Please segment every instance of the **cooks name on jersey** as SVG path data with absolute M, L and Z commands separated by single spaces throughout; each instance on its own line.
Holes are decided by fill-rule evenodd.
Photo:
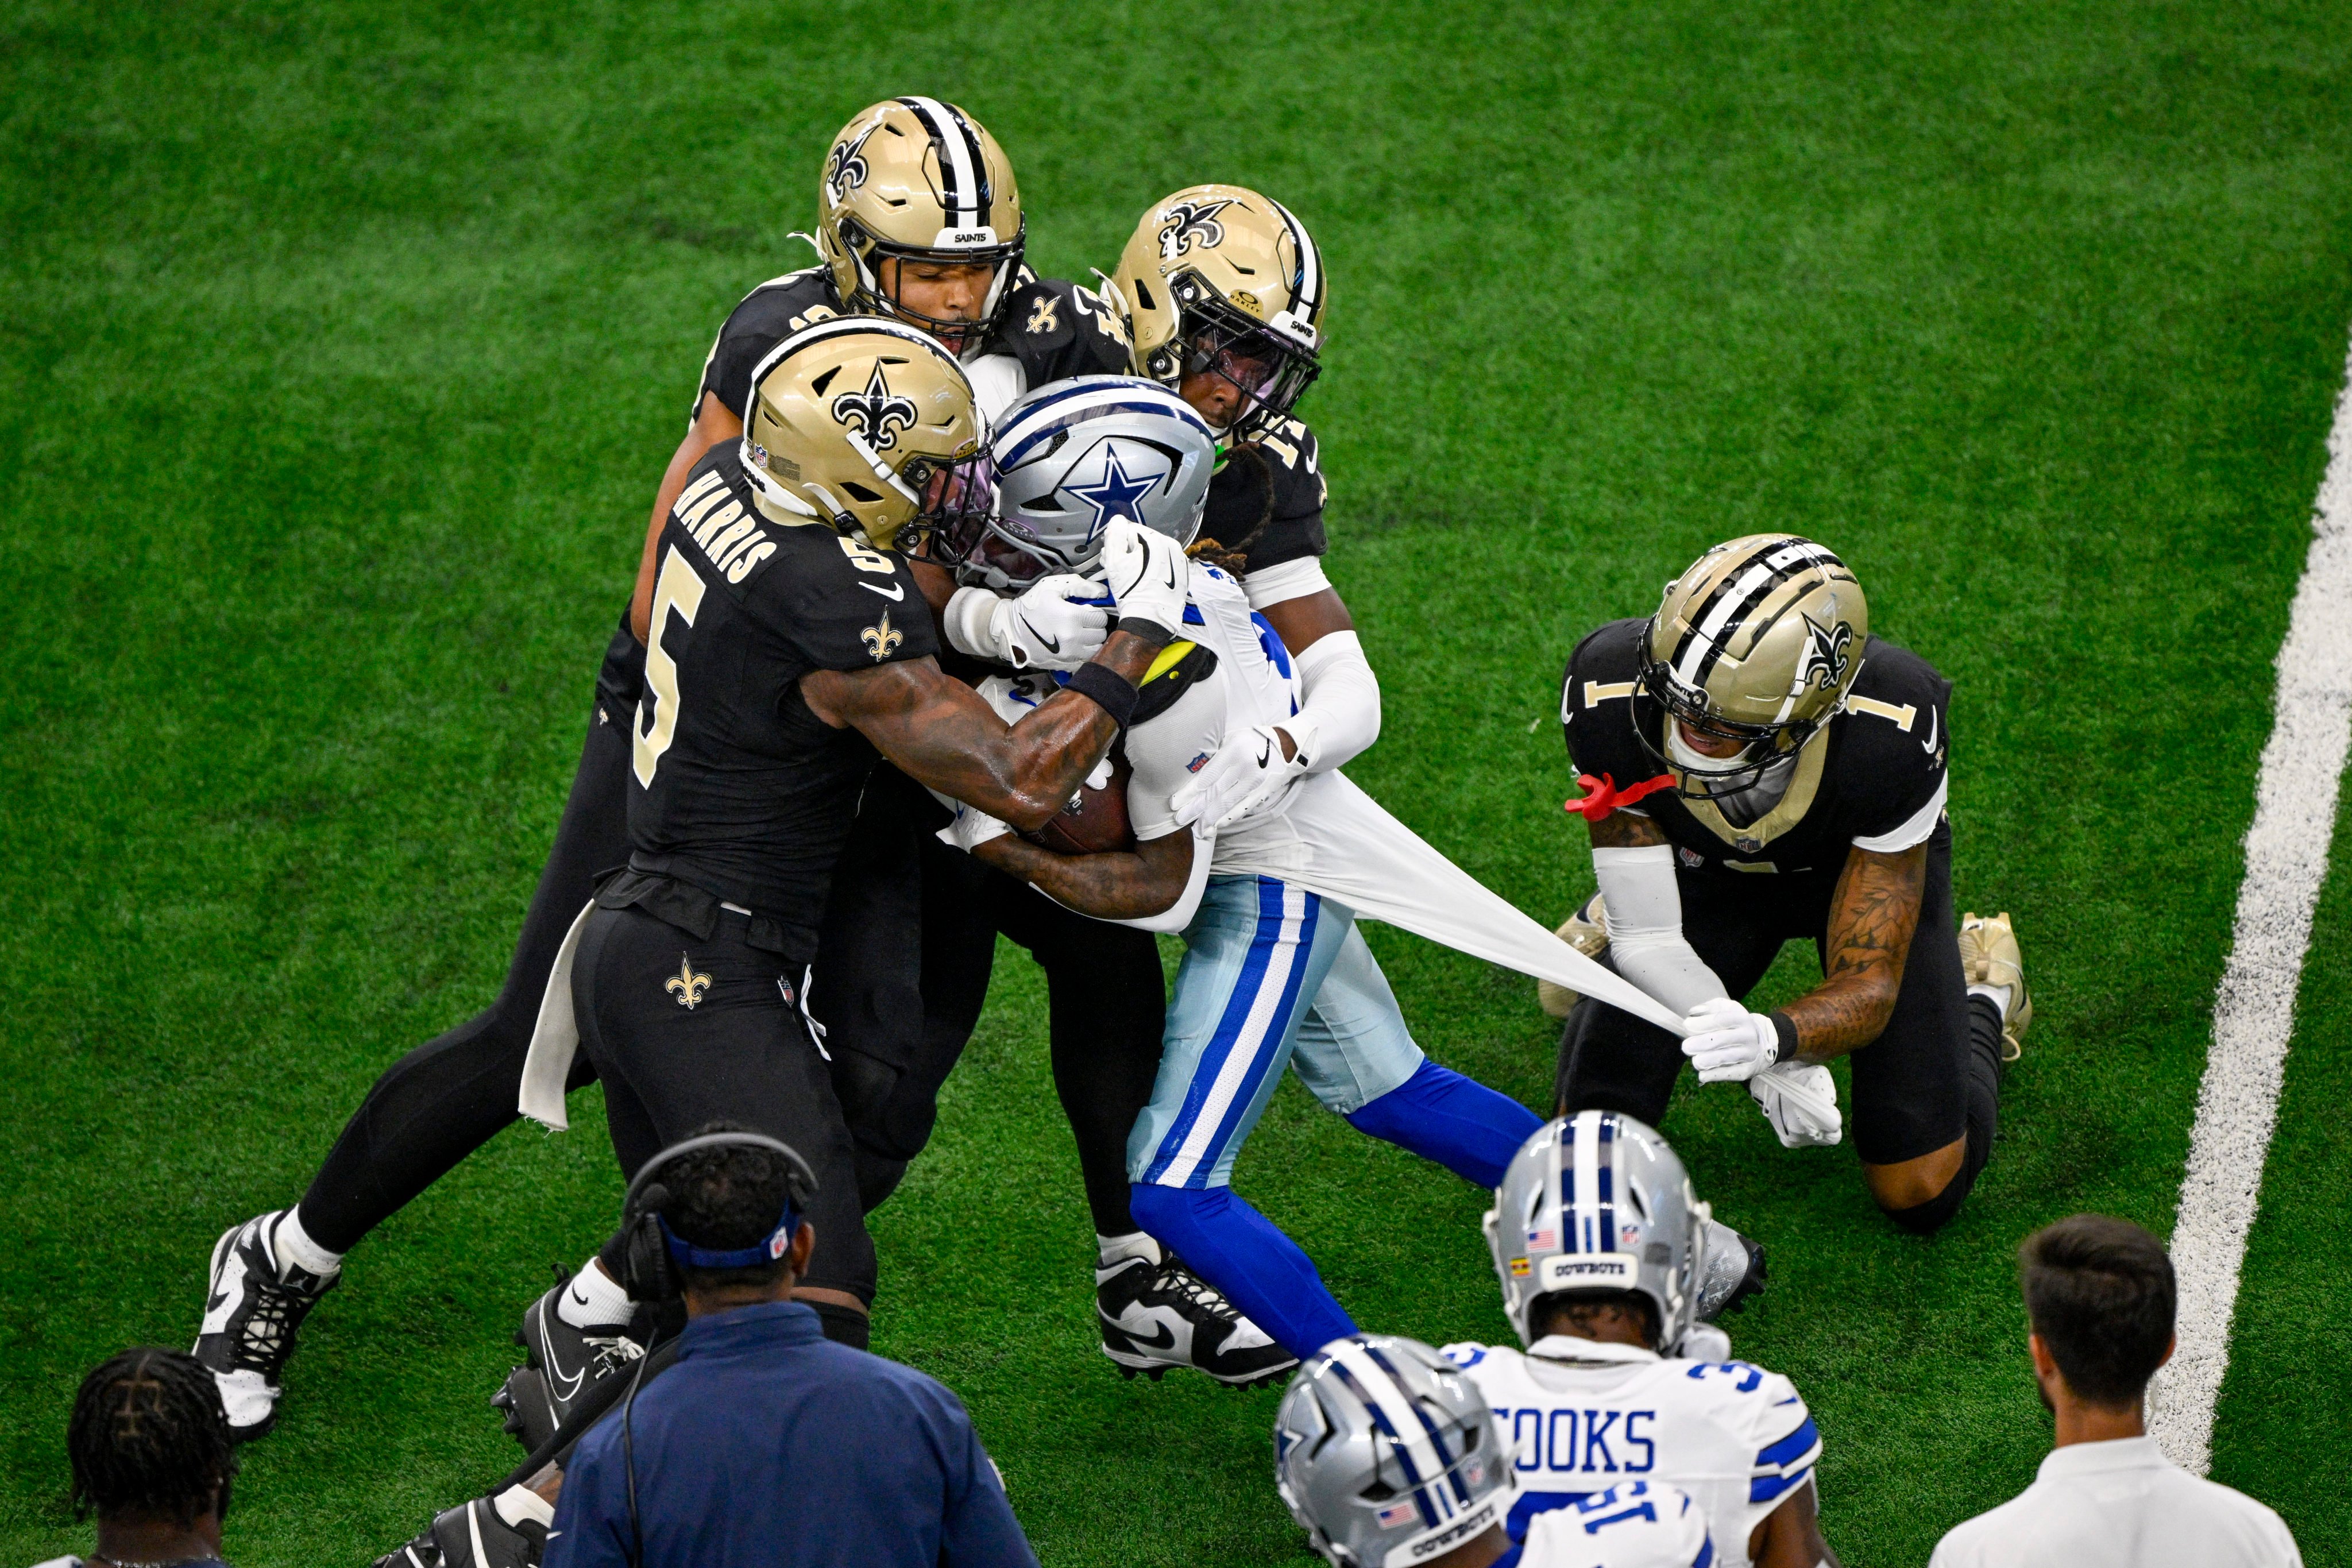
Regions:
M 1565 1407 L 1496 1408 L 1493 1415 L 1510 1430 L 1517 1470 L 1522 1473 L 1644 1474 L 1655 1468 L 1655 1444 L 1649 1433 L 1658 1418 L 1654 1410 L 1604 1410 Z
M 775 554 L 777 547 L 757 517 L 749 510 L 741 500 L 730 494 L 724 479 L 716 472 L 706 473 L 679 496 L 671 516 L 731 584 L 739 584 L 761 562 Z

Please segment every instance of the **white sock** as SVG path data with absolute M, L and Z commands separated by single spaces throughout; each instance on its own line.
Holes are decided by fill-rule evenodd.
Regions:
M 1131 1258 L 1140 1258 L 1156 1265 L 1162 1261 L 1162 1252 L 1158 1243 L 1147 1233 L 1138 1231 L 1117 1237 L 1107 1237 L 1097 1233 L 1098 1267 L 1108 1268 L 1113 1263 Z
M 286 1210 L 271 1235 L 271 1246 L 282 1266 L 289 1263 L 320 1278 L 330 1278 L 339 1272 L 343 1255 L 324 1248 L 310 1237 L 301 1225 L 299 1206 Z
M 535 1521 L 544 1528 L 553 1524 L 554 1508 L 524 1486 L 517 1485 L 509 1488 L 494 1498 L 492 1505 L 499 1517 L 510 1527 L 518 1527 L 527 1520 Z
M 597 1258 L 592 1256 L 560 1294 L 557 1309 L 559 1318 L 567 1324 L 584 1331 L 613 1328 L 625 1323 L 634 1313 L 634 1306 L 624 1289 L 605 1274 Z
M 1997 985 L 1987 984 L 1974 984 L 1968 987 L 1969 994 L 1986 996 L 2005 1017 L 2012 993 L 2012 987 L 2009 985 Z

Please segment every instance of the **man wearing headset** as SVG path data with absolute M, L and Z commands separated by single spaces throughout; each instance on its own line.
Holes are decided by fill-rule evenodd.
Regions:
M 814 1228 L 802 1216 L 814 1183 L 806 1163 L 785 1145 L 717 1121 L 648 1163 L 632 1184 L 625 1216 L 632 1285 L 647 1294 L 682 1297 L 688 1319 L 675 1364 L 629 1394 L 619 1415 L 592 1430 L 574 1451 L 547 1537 L 546 1568 L 772 1563 L 917 1567 L 1036 1563 L 961 1403 L 942 1384 L 915 1370 L 826 1340 L 815 1313 L 791 1295 L 815 1247 Z

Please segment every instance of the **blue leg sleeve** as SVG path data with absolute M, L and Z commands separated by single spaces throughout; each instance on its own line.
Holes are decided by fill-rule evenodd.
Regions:
M 1439 1163 L 1478 1186 L 1490 1189 L 1499 1184 L 1514 1154 L 1543 1123 L 1518 1102 L 1425 1058 L 1410 1079 L 1345 1118 L 1354 1128 Z
M 1305 1358 L 1334 1339 L 1356 1333 L 1357 1326 L 1325 1287 L 1310 1259 L 1292 1240 L 1227 1187 L 1183 1188 L 1138 1184 L 1131 1188 L 1131 1207 L 1137 1222 L 1292 1354 Z

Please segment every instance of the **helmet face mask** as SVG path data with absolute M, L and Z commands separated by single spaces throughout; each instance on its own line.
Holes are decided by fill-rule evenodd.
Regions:
M 987 131 L 958 108 L 932 98 L 910 96 L 881 101 L 859 112 L 836 136 L 821 168 L 818 247 L 831 273 L 835 293 L 849 310 L 892 316 L 939 337 L 961 356 L 975 353 L 1000 320 L 1019 274 L 1025 245 L 1025 220 L 1009 162 Z M 906 268 L 925 264 L 988 268 L 988 281 L 976 316 L 947 317 L 920 308 L 908 300 Z
M 1213 374 L 1231 384 L 1238 397 L 1227 431 L 1242 440 L 1267 432 L 1286 419 L 1318 375 L 1326 292 L 1320 254 L 1302 223 L 1279 204 L 1244 187 L 1211 184 L 1178 191 L 1145 212 L 1105 289 L 1106 300 L 1127 322 L 1135 373 L 1174 390 L 1190 375 Z
M 1751 788 L 1811 742 L 1843 707 L 1863 663 L 1868 635 L 1867 602 L 1852 572 L 1830 550 L 1791 534 L 1758 534 L 1717 544 L 1667 587 L 1645 628 L 1633 718 L 1637 741 L 1685 799 L 1718 798 Z M 1704 739 L 1738 742 L 1740 750 L 1708 765 L 1679 753 L 1671 728 L 1678 724 Z
M 1208 426 L 1186 403 L 1164 387 L 1131 377 L 1089 376 L 1052 383 L 1008 408 L 990 445 L 997 505 L 992 516 L 967 516 L 935 537 L 934 554 L 953 568 L 961 583 L 1001 592 L 1014 590 L 1052 573 L 1097 573 L 1106 527 L 1121 518 L 1189 545 L 1197 534 L 1215 460 L 1215 440 Z

